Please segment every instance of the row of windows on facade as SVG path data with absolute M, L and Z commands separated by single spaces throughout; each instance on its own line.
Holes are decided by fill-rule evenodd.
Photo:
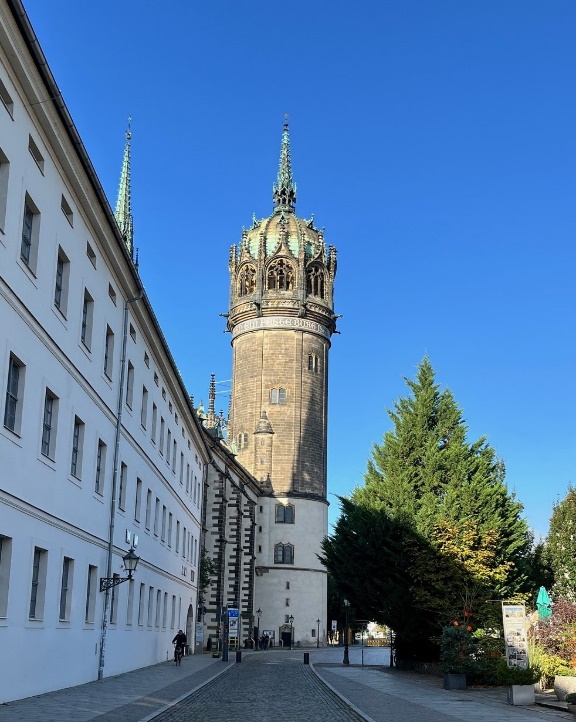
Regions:
M 84 590 L 83 604 L 72 604 L 75 587 L 78 587 L 77 595 L 82 595 L 82 587 L 75 584 L 76 560 L 65 556 L 62 563 L 58 604 L 58 622 L 72 622 L 72 609 L 83 609 L 85 624 L 94 624 L 96 617 L 96 606 L 98 590 L 98 566 L 88 565 Z M 150 586 L 141 583 L 139 589 L 137 620 L 137 625 L 167 629 L 169 594 Z M 45 621 L 45 599 L 47 582 L 49 573 L 49 551 L 35 546 L 32 565 L 32 575 L 28 611 L 29 620 Z M 12 538 L 0 534 L 0 578 L 3 582 L 0 586 L 0 618 L 7 618 L 9 614 L 10 571 L 12 551 Z M 133 625 L 135 580 L 129 580 L 128 584 L 125 625 Z M 110 624 L 118 624 L 120 587 L 111 587 Z M 181 598 L 178 598 L 178 610 L 176 594 L 171 597 L 170 629 L 174 629 L 181 615 Z M 121 575 L 113 574 L 114 579 L 119 579 Z
M 4 413 L 4 426 L 19 436 L 22 426 L 23 392 L 26 366 L 11 353 L 9 361 L 8 377 Z M 41 448 L 41 453 L 48 458 L 54 459 L 56 421 L 55 416 L 58 404 L 58 397 L 47 388 L 45 396 Z M 177 440 L 172 438 L 172 432 L 169 428 L 166 435 L 166 422 L 161 415 L 160 422 L 159 453 L 162 457 L 166 453 L 166 461 L 175 476 L 177 467 L 178 447 Z M 84 423 L 77 415 L 74 422 L 72 456 L 70 473 L 75 477 L 81 479 L 81 452 L 84 439 Z M 179 478 L 180 484 L 184 486 L 184 472 L 186 476 L 186 494 L 194 494 L 194 500 L 199 506 L 200 484 L 193 472 L 190 463 L 186 461 L 184 453 L 180 451 Z M 148 401 L 148 392 L 145 386 L 142 388 L 141 425 L 145 431 L 147 423 Z M 127 400 L 131 408 L 134 368 L 130 362 L 128 366 Z M 156 404 L 152 403 L 152 418 L 151 441 L 156 444 L 158 410 Z
M 20 257 L 24 264 L 35 274 L 37 261 L 40 230 L 40 211 L 26 192 L 23 217 Z M 53 304 L 65 319 L 67 312 L 70 272 L 70 261 L 63 248 L 59 245 L 55 275 Z M 93 330 L 94 298 L 85 287 L 82 304 L 80 339 L 84 347 L 91 352 Z M 0 148 L 0 229 L 4 226 L 5 204 L 7 195 L 9 162 Z M 104 362 L 104 375 L 112 381 L 114 344 L 114 334 L 111 328 L 107 326 L 105 339 Z M 134 366 L 129 361 L 126 400 L 128 406 L 132 408 Z M 37 146 L 30 135 L 29 142 L 29 150 L 43 171 L 43 159 Z M 72 226 L 73 214 L 66 200 L 62 195 L 61 209 Z M 86 247 L 87 257 L 96 268 L 96 254 L 88 241 Z M 116 292 L 110 283 L 108 291 L 111 300 L 116 305 Z M 136 331 L 130 323 L 130 337 L 136 342 Z M 150 363 L 149 355 L 145 352 L 144 357 L 145 366 L 149 367 Z M 154 383 L 159 386 L 158 374 L 154 372 Z M 166 401 L 166 391 L 162 386 L 162 397 Z M 172 402 L 168 401 L 170 414 L 172 412 Z M 181 436 L 185 437 L 185 432 L 183 427 Z M 178 425 L 178 417 L 175 413 L 175 420 Z M 145 419 L 144 410 L 142 414 Z
M 279 258 L 274 260 L 265 268 L 266 289 L 272 291 L 293 291 L 296 284 L 296 274 L 293 264 L 285 259 Z M 325 299 L 325 272 L 322 266 L 318 264 L 313 264 L 306 269 L 306 294 Z M 257 291 L 257 268 L 251 264 L 244 264 L 241 268 L 238 275 L 237 292 L 239 296 L 251 295 Z

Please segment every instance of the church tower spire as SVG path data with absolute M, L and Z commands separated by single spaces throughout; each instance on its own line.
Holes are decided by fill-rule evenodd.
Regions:
M 131 208 L 131 196 L 130 169 L 131 157 L 130 153 L 131 149 L 130 145 L 132 136 L 131 127 L 131 119 L 129 116 L 128 121 L 128 126 L 125 137 L 126 139 L 116 207 L 115 212 L 115 217 L 123 237 L 127 250 L 134 261 L 133 228 L 133 220 Z
M 273 185 L 274 213 L 280 213 L 284 211 L 293 213 L 295 209 L 296 199 L 296 185 L 293 180 L 291 164 L 288 116 L 286 114 L 282 137 L 279 167 L 277 182 Z

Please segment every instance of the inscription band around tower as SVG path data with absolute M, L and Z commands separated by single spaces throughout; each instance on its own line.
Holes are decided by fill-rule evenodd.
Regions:
M 234 327 L 232 335 L 235 338 L 242 334 L 263 329 L 289 329 L 307 331 L 321 336 L 330 340 L 330 332 L 326 327 L 314 321 L 302 318 L 274 316 L 245 320 Z

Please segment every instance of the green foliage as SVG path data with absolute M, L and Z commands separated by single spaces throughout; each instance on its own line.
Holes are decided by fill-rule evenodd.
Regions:
M 531 646 L 529 658 L 532 666 L 538 671 L 538 676 L 544 688 L 552 688 L 555 675 L 573 676 L 576 672 L 567 666 L 566 661 L 556 655 L 550 654 L 545 651 L 538 645 Z
M 444 673 L 466 673 L 471 671 L 475 646 L 474 640 L 469 632 L 459 626 L 448 626 L 443 628 L 440 640 L 440 660 L 441 668 Z
M 211 582 L 211 577 L 216 576 L 219 571 L 219 565 L 217 561 L 208 557 L 205 549 L 202 549 L 198 582 L 198 602 L 199 606 L 203 606 L 205 603 L 205 598 L 206 592 Z
M 519 503 L 504 484 L 504 466 L 484 438 L 470 444 L 466 439 L 467 429 L 451 392 L 439 390 L 429 359 L 422 360 L 415 380 L 405 380 L 412 394 L 397 401 L 389 414 L 393 427 L 385 433 L 382 445 L 375 444 L 367 468 L 364 486 L 355 489 L 350 499 L 341 499 L 342 513 L 333 535 L 324 541 L 322 559 L 343 595 L 351 600 L 360 618 L 370 618 L 394 628 L 399 658 L 405 653 L 421 659 L 431 659 L 430 636 L 439 637 L 442 627 L 455 619 L 474 627 L 482 624 L 487 612 L 485 600 L 515 595 L 526 586 L 532 540 Z
M 548 620 L 540 620 L 534 630 L 534 644 L 548 654 L 561 658 L 566 667 L 576 667 L 576 602 L 564 599 L 558 599 L 553 602 L 552 617 Z
M 501 684 L 506 685 L 531 685 L 537 682 L 540 678 L 540 673 L 538 669 L 533 667 L 524 668 L 516 667 L 506 668 L 506 669 L 502 676 Z
M 546 542 L 546 550 L 547 558 L 554 576 L 554 584 L 552 590 L 553 597 L 576 601 L 576 489 L 570 485 L 564 499 L 554 505 L 549 530 Z

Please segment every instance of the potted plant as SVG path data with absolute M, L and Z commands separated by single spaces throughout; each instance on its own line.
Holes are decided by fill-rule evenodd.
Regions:
M 440 640 L 440 659 L 441 669 L 444 674 L 444 689 L 450 690 L 455 689 L 460 690 L 467 688 L 466 672 L 470 670 L 471 656 L 474 650 L 474 644 L 469 631 L 459 625 L 455 625 L 443 628 Z
M 567 703 L 567 707 L 568 711 L 572 713 L 576 718 L 576 692 L 572 692 L 567 694 L 565 700 Z
M 504 682 L 507 686 L 507 703 L 513 705 L 529 705 L 535 703 L 535 691 L 534 686 L 540 676 L 539 670 L 532 667 L 525 668 L 515 667 L 507 669 L 504 675 Z

